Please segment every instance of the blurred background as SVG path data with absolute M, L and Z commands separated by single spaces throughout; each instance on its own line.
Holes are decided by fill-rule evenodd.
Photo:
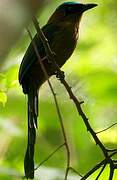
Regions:
M 33 25 L 30 20 L 32 13 L 36 13 L 41 26 L 45 24 L 50 16 L 58 5 L 60 5 L 63 1 L 59 0 L 31 1 L 22 1 L 12 0 L 10 3 L 8 0 L 0 1 L 0 179 L 12 179 L 14 180 L 19 179 L 19 175 L 23 175 L 23 163 L 27 142 L 27 122 L 26 105 L 27 101 L 18 82 L 18 70 L 23 56 L 30 42 L 30 39 L 25 28 L 28 24 L 34 36 L 35 32 Z M 79 2 L 90 3 L 97 3 L 98 7 L 86 12 L 82 19 L 80 27 L 80 36 L 78 45 L 73 55 L 61 69 L 65 71 L 66 79 L 72 88 L 74 93 L 78 98 L 80 100 L 84 100 L 83 108 L 87 115 L 92 126 L 96 132 L 101 130 L 117 122 L 117 51 L 116 47 L 117 37 L 117 1 L 110 0 L 90 1 L 85 0 Z M 95 144 L 83 123 L 81 118 L 77 114 L 75 106 L 69 98 L 63 86 L 57 81 L 55 77 L 51 77 L 51 81 L 58 99 L 71 152 L 71 165 L 83 175 L 103 158 L 103 154 Z M 40 98 L 40 114 L 38 123 L 39 127 L 37 135 L 35 161 L 37 165 L 43 160 L 58 146 L 63 143 L 63 139 L 57 114 L 53 98 L 47 83 L 46 83 L 41 87 Z M 66 162 L 65 148 L 62 148 L 36 172 L 35 171 L 37 179 L 49 180 L 62 179 Z M 109 148 L 117 148 L 117 126 L 116 126 L 98 135 L 101 141 Z M 108 166 L 100 179 L 104 180 L 108 179 Z M 71 174 L 69 178 L 71 180 L 79 179 L 72 174 Z M 117 173 L 115 173 L 114 180 L 117 180 Z M 98 172 L 97 172 L 92 177 L 94 180 Z

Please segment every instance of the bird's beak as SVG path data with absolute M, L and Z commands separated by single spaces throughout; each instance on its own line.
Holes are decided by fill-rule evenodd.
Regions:
M 83 12 L 88 10 L 97 6 L 97 4 L 84 4 L 83 7 Z

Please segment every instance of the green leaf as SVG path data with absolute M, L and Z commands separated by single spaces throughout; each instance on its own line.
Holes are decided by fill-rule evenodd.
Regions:
M 0 101 L 3 105 L 4 107 L 5 105 L 5 104 L 7 101 L 7 96 L 5 92 L 0 92 Z
M 17 78 L 18 80 L 18 68 L 16 64 L 15 66 L 13 66 L 10 68 L 8 70 L 5 74 L 6 76 L 6 88 L 8 89 L 13 87 L 16 86 L 16 85 L 18 82 Z

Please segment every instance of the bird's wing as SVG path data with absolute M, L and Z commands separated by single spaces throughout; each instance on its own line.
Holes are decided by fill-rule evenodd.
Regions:
M 33 44 L 32 42 L 31 42 L 24 56 L 20 66 L 19 73 L 19 81 L 21 85 L 22 83 L 22 81 L 28 70 L 30 69 L 31 65 L 37 61 L 37 56 L 34 49 Z M 50 24 L 46 24 L 48 25 L 45 25 L 42 29 L 44 33 L 50 44 L 51 44 L 52 41 L 56 32 L 59 31 L 59 27 L 56 25 Z M 40 39 L 37 34 L 36 34 L 33 40 L 34 40 L 35 43 L 38 49 L 39 55 L 40 53 L 41 58 L 45 57 L 46 55 L 43 45 L 42 41 Z

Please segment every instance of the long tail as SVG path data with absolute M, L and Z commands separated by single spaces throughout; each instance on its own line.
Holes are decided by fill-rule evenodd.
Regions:
M 28 141 L 27 148 L 25 156 L 24 163 L 25 175 L 28 180 L 28 178 L 33 179 L 34 177 L 34 152 L 36 136 L 37 121 L 38 113 L 38 94 L 37 90 L 35 90 L 31 89 L 28 94 Z

